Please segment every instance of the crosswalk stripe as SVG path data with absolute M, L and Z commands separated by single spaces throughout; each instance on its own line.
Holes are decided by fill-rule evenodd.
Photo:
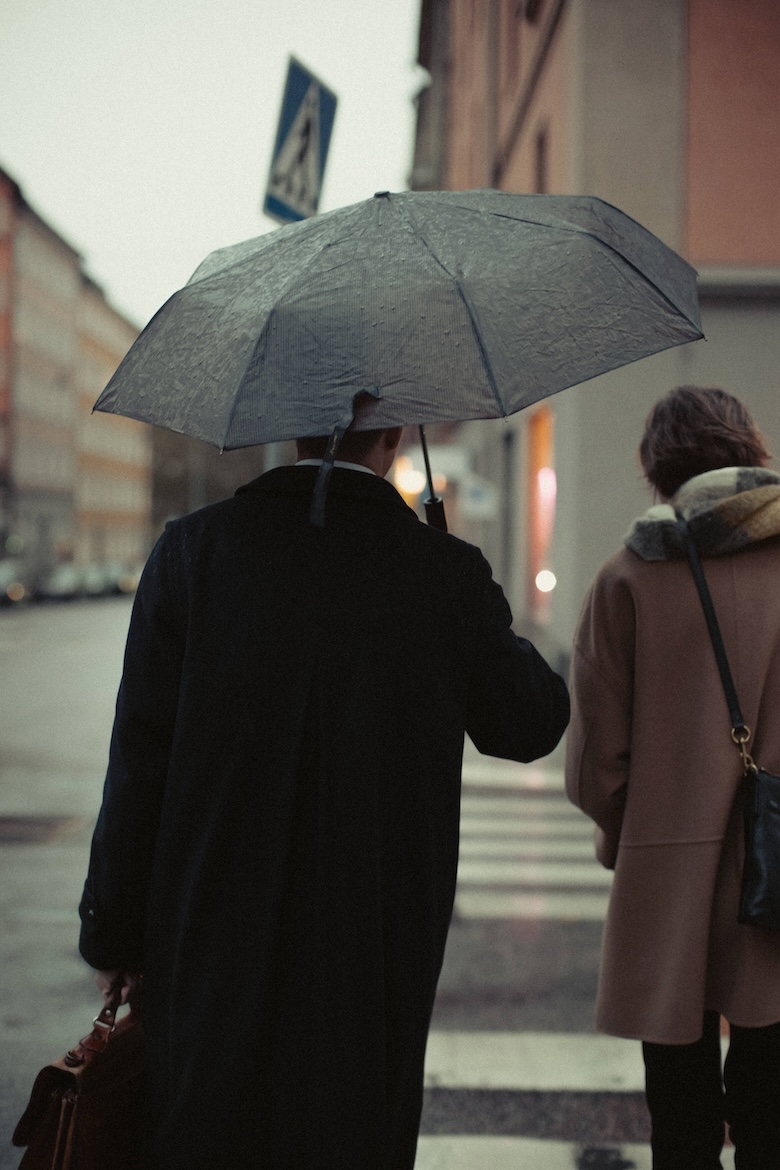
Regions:
M 640 1042 L 600 1034 L 434 1030 L 429 1033 L 425 1063 L 425 1085 L 431 1087 L 577 1092 L 644 1092 L 644 1066 Z M 723 1060 L 726 1055 L 729 1040 L 722 1036 L 721 1045 Z
M 589 823 L 582 812 L 567 802 L 564 797 L 557 795 L 529 796 L 525 795 L 499 796 L 474 796 L 468 793 L 463 796 L 461 804 L 462 813 L 468 817 L 475 818 L 481 815 L 493 818 L 500 816 L 523 818 L 535 818 L 544 817 Z
M 603 921 L 606 917 L 609 895 L 574 892 L 558 893 L 543 890 L 536 892 L 511 892 L 480 890 L 462 888 L 456 893 L 455 906 L 455 916 L 464 919 L 504 919 L 576 921 Z
M 591 835 L 582 838 L 556 837 L 552 840 L 546 840 L 542 837 L 524 836 L 519 832 L 515 834 L 495 834 L 487 838 L 482 835 L 462 835 L 460 845 L 460 858 L 496 857 L 502 856 L 515 860 L 521 851 L 523 859 L 546 861 L 564 858 L 594 861 L 594 851 Z
M 415 1170 L 542 1170 L 570 1170 L 587 1165 L 598 1166 L 629 1167 L 633 1170 L 652 1170 L 652 1157 L 649 1146 L 632 1143 L 621 1144 L 611 1143 L 596 1150 L 574 1143 L 515 1137 L 476 1135 L 453 1136 L 424 1135 L 419 1138 Z M 734 1151 L 725 1148 L 720 1158 L 724 1170 L 734 1170 Z
M 427 1087 L 532 1090 L 555 1090 L 565 1092 L 638 1092 L 644 1089 L 644 1067 L 639 1043 L 604 1035 L 561 1033 L 458 1031 L 431 1031 L 426 1052 L 425 1077 Z
M 503 837 L 516 839 L 521 844 L 524 837 L 540 837 L 551 836 L 586 839 L 592 843 L 593 839 L 593 827 L 585 821 L 556 819 L 522 820 L 513 821 L 506 818 L 474 817 L 463 815 L 461 819 L 461 838 L 468 836 Z
M 611 886 L 613 874 L 594 862 L 567 862 L 537 861 L 528 859 L 524 853 L 521 860 L 509 860 L 490 858 L 468 858 L 461 860 L 458 871 L 460 880 L 465 885 L 502 885 L 545 888 L 576 887 L 607 888 Z
M 571 1143 L 534 1139 L 497 1136 L 439 1136 L 425 1135 L 419 1138 L 414 1170 L 541 1170 L 574 1170 L 581 1148 Z M 651 1170 L 652 1161 L 648 1147 L 620 1147 L 623 1164 L 631 1166 L 633 1170 Z
M 482 787 L 500 787 L 533 790 L 564 790 L 564 779 L 562 770 L 542 768 L 493 760 L 484 762 L 465 762 L 462 769 L 462 784 L 477 788 Z

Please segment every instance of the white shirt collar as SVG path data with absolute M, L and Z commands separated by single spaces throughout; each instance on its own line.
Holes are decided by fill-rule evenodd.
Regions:
M 334 467 L 363 472 L 376 476 L 375 472 L 367 466 L 340 460 L 334 460 Z M 297 461 L 295 467 L 310 466 L 321 466 L 323 459 L 310 458 Z

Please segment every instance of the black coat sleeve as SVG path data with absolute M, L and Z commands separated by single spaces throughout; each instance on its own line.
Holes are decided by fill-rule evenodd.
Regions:
M 475 664 L 470 679 L 466 730 L 481 753 L 528 763 L 551 752 L 563 735 L 569 719 L 569 699 L 565 682 L 552 669 L 529 641 L 514 634 L 511 628 L 512 615 L 501 588 L 493 579 L 487 562 L 481 557 L 475 618 L 476 650 Z
M 183 653 L 181 599 L 176 607 L 175 572 L 168 534 L 164 534 L 151 554 L 140 583 L 130 623 L 102 803 L 93 838 L 88 874 L 80 907 L 81 922 L 80 951 L 87 962 L 96 968 L 142 970 L 148 887 L 159 827 L 159 817 L 174 731 Z

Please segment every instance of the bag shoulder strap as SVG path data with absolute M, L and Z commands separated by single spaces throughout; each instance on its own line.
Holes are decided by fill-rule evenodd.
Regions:
M 715 655 L 732 725 L 732 737 L 739 746 L 743 733 L 750 734 L 744 722 L 712 599 L 700 559 L 686 521 L 680 513 L 676 511 L 676 524 L 684 545 L 700 599 Z

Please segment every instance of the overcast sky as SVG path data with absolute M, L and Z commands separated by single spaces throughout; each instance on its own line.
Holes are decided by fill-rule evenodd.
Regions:
M 83 255 L 86 268 L 116 307 L 142 326 L 210 250 L 276 228 L 260 211 L 290 53 L 335 91 L 339 99 L 319 210 L 355 202 L 383 189 L 405 189 L 411 165 L 414 121 L 413 100 L 425 77 L 415 64 L 420 0 L 131 0 L 0 0 L 0 165 L 19 183 L 30 205 Z

